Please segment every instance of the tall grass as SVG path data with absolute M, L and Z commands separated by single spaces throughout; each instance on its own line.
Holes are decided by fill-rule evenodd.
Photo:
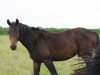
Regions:
M 29 56 L 28 52 L 23 45 L 19 42 L 18 42 L 17 46 L 17 50 L 15 51 L 13 51 L 9 48 L 10 44 L 9 38 L 8 35 L 0 35 L 0 75 L 33 75 L 33 63 Z M 54 62 L 56 68 L 59 75 L 71 75 L 72 72 L 73 74 L 73 70 L 83 66 L 80 65 L 76 66 L 70 66 L 80 61 L 76 60 L 78 59 L 77 56 L 73 58 L 69 60 L 57 62 Z M 50 75 L 49 71 L 48 70 L 44 65 L 45 64 L 42 64 L 40 73 L 42 73 L 39 75 Z

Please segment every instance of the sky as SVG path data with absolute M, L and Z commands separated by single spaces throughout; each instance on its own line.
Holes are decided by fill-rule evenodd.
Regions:
M 100 28 L 100 0 L 0 0 L 0 26 L 7 27 L 8 27 L 6 20 L 9 19 L 11 22 L 16 20 L 16 18 L 19 19 L 20 22 L 24 24 L 28 24 L 26 25 L 35 27 L 52 28 L 50 27 L 59 28 L 74 28 L 78 27 L 91 28 Z

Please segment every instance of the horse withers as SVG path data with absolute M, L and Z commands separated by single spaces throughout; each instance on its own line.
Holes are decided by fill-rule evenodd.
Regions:
M 17 18 L 15 22 L 11 22 L 8 20 L 7 19 L 7 23 L 9 26 L 9 35 L 11 43 L 10 49 L 11 48 L 12 50 L 16 50 L 17 46 L 17 41 L 20 41 L 23 45 L 28 51 L 32 60 L 33 60 L 34 70 L 34 75 L 39 75 L 41 63 L 44 63 L 49 70 L 51 74 L 52 75 L 58 75 L 53 63 L 53 61 L 58 61 L 67 60 L 71 58 L 77 54 L 82 57 L 86 64 L 86 65 L 90 65 L 88 63 L 92 61 L 88 61 L 95 55 L 95 50 L 97 46 L 99 43 L 98 35 L 96 33 L 84 28 L 78 28 L 72 29 L 62 32 L 55 33 L 44 30 L 38 28 L 32 27 L 30 27 L 24 24 L 20 23 L 18 19 Z

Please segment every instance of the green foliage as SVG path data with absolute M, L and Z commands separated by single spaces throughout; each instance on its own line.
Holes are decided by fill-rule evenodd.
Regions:
M 58 28 L 60 29 L 54 28 L 47 28 L 43 29 L 51 32 L 62 32 L 66 30 L 68 30 L 68 28 Z M 0 35 L 3 35 L 8 33 L 8 28 L 2 28 L 1 26 L 0 31 Z M 91 30 L 100 34 L 100 29 L 89 29 Z
M 0 35 L 7 34 L 8 30 L 7 28 L 0 28 Z
M 93 31 L 98 33 L 99 35 L 100 33 L 100 29 L 90 29 Z
M 68 29 L 59 28 L 61 29 L 53 28 L 47 28 L 46 30 L 50 31 L 51 32 L 62 32 Z

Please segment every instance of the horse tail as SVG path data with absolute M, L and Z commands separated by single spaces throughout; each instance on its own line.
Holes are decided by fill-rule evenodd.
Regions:
M 85 66 L 83 72 L 81 73 L 85 72 L 86 74 L 84 75 L 100 75 L 100 41 L 99 36 L 96 32 L 92 32 L 95 34 L 96 38 L 96 43 L 95 56 L 90 60 L 92 61 L 89 66 Z
M 96 36 L 96 46 L 95 55 L 93 59 L 93 63 L 89 68 L 88 66 L 88 70 L 87 70 L 89 75 L 100 75 L 100 42 L 99 35 L 95 32 L 94 32 Z
M 98 47 L 100 43 L 99 36 L 95 31 L 94 33 L 96 36 L 96 47 Z

